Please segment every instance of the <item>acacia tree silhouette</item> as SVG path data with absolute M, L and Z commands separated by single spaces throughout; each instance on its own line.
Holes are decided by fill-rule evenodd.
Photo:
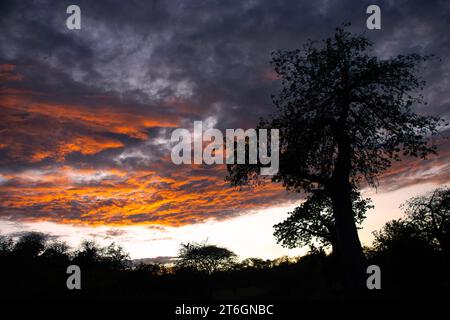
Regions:
M 235 253 L 225 248 L 214 245 L 207 244 L 206 242 L 200 243 L 189 242 L 191 243 L 181 244 L 180 247 L 178 259 L 176 263 L 177 266 L 183 268 L 191 268 L 198 271 L 203 271 L 209 274 L 221 270 L 225 270 L 233 266 L 237 257 Z
M 260 121 L 258 128 L 278 128 L 280 132 L 280 167 L 278 173 L 272 177 L 272 181 L 281 182 L 289 190 L 313 193 L 317 190 L 327 193 L 331 200 L 338 246 L 346 276 L 346 284 L 351 289 L 362 288 L 364 284 L 365 257 L 362 250 L 355 223 L 351 196 L 353 187 L 358 187 L 364 178 L 372 187 L 377 184 L 376 176 L 390 166 L 393 160 L 400 160 L 402 155 L 426 157 L 428 153 L 435 153 L 435 146 L 428 144 L 427 136 L 437 134 L 443 120 L 432 116 L 422 116 L 413 112 L 412 106 L 425 103 L 420 91 L 425 83 L 416 75 L 419 64 L 428 58 L 417 54 L 401 55 L 385 60 L 369 54 L 370 42 L 362 36 L 354 35 L 342 28 L 337 28 L 335 34 L 321 43 L 309 41 L 303 48 L 290 51 L 277 51 L 272 54 L 272 63 L 282 83 L 282 90 L 272 98 L 278 112 L 269 119 Z M 259 165 L 236 165 L 228 165 L 228 179 L 235 187 L 258 181 Z

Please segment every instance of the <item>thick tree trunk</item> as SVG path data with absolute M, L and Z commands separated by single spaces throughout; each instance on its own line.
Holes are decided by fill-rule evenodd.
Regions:
M 350 291 L 352 296 L 361 290 L 365 288 L 365 275 L 366 259 L 364 255 L 358 235 L 353 213 L 352 198 L 351 199 L 352 186 L 350 181 L 352 169 L 352 156 L 354 151 L 351 144 L 347 130 L 347 121 L 349 114 L 351 102 L 349 83 L 350 65 L 346 56 L 344 55 L 341 68 L 342 72 L 343 89 L 341 98 L 339 102 L 340 106 L 340 112 L 338 121 L 335 130 L 338 153 L 329 189 L 332 202 L 336 231 L 337 240 L 343 268 L 345 273 L 346 287 Z
M 342 189 L 332 192 L 333 211 L 334 213 L 337 238 L 337 253 L 339 253 L 342 266 L 344 270 L 347 289 L 352 290 L 360 289 L 364 288 L 364 278 L 366 261 L 357 232 L 357 230 L 353 216 L 350 193 Z
M 333 228 L 326 228 L 328 229 L 331 236 L 330 237 L 331 249 L 331 254 L 336 257 L 340 257 L 340 253 L 338 243 L 336 232 L 336 228 L 334 224 L 332 227 Z
M 341 141 L 339 152 L 329 191 L 332 202 L 333 210 L 335 221 L 336 233 L 338 250 L 345 274 L 346 286 L 349 291 L 354 292 L 365 288 L 365 275 L 366 259 L 363 253 L 356 226 L 353 213 L 353 209 L 351 196 L 352 188 L 350 181 L 351 161 L 350 157 L 351 153 L 350 145 L 344 137 Z

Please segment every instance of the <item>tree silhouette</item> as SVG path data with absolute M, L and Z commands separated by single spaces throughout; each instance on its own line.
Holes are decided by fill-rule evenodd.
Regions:
M 53 242 L 46 244 L 45 250 L 42 253 L 40 257 L 52 263 L 59 264 L 61 265 L 66 264 L 66 266 L 70 258 L 69 255 L 69 251 L 70 247 L 65 242 L 59 241 L 53 241 Z
M 275 230 L 274 235 L 277 239 L 277 242 L 288 248 L 302 247 L 314 244 L 314 246 L 323 249 L 331 246 L 333 254 L 338 255 L 338 246 L 332 205 L 330 197 L 324 192 L 315 192 L 307 197 L 305 201 L 299 206 L 295 208 L 293 212 L 289 212 L 289 217 L 284 221 L 274 226 Z M 365 215 L 368 209 L 373 208 L 370 199 L 363 199 L 359 192 L 353 191 L 352 196 L 353 213 L 355 221 L 358 225 L 362 223 L 366 216 Z
M 74 259 L 74 263 L 79 265 L 83 267 L 92 267 L 100 263 L 102 259 L 104 248 L 101 248 L 95 241 L 89 240 L 84 240 L 81 244 L 79 250 L 75 254 Z
M 373 232 L 374 238 L 373 246 L 375 250 L 379 252 L 388 251 L 402 253 L 422 250 L 423 251 L 427 250 L 433 247 L 431 243 L 410 223 L 404 219 L 398 219 L 396 220 L 388 221 L 381 230 Z
M 104 257 L 103 259 L 110 268 L 114 270 L 122 270 L 126 268 L 130 263 L 129 258 L 130 258 L 128 253 L 120 246 L 115 244 L 116 243 L 111 243 L 110 245 L 105 248 Z
M 264 260 L 257 258 L 249 258 L 235 264 L 236 256 L 227 249 L 204 243 L 190 243 L 182 246 L 180 258 L 177 264 L 179 268 L 154 264 L 148 265 L 141 263 L 134 267 L 127 263 L 126 253 L 114 243 L 108 246 L 102 247 L 91 241 L 85 241 L 81 247 L 74 251 L 58 240 L 49 240 L 36 257 L 36 250 L 23 250 L 23 246 L 16 245 L 19 241 L 23 244 L 31 242 L 14 236 L 0 236 L 0 296 L 10 299 L 71 299 L 75 298 L 154 299 L 200 299 L 210 298 L 247 299 L 251 298 L 284 300 L 301 299 L 341 299 L 348 296 L 342 285 L 336 259 L 321 250 L 296 258 L 285 256 L 272 260 Z M 412 224 L 405 219 L 388 223 L 376 236 L 375 247 L 368 256 L 369 263 L 380 265 L 383 271 L 383 289 L 376 296 L 381 298 L 430 297 L 436 298 L 449 297 L 450 279 L 448 273 L 449 261 L 437 247 L 436 241 L 431 242 Z M 66 286 L 67 276 L 67 265 L 78 264 L 82 270 L 83 289 L 79 291 L 68 290 Z M 183 267 L 203 272 L 186 272 Z M 360 295 L 362 299 L 373 297 L 370 295 Z M 52 239 L 51 235 L 44 235 L 48 239 Z M 26 239 L 33 239 L 27 235 Z
M 450 189 L 446 187 L 436 189 L 432 192 L 421 196 L 415 197 L 407 201 L 403 206 L 407 216 L 407 220 L 422 237 L 426 238 L 430 242 L 437 243 L 443 251 L 450 253 Z
M 15 254 L 25 257 L 30 258 L 34 258 L 38 256 L 45 250 L 47 241 L 49 240 L 49 235 L 39 232 L 27 232 L 22 234 L 16 242 L 13 250 Z
M 377 251 L 390 250 L 416 250 L 423 247 L 438 249 L 447 254 L 449 253 L 450 221 L 450 190 L 446 187 L 438 188 L 429 193 L 409 199 L 401 206 L 405 211 L 405 217 L 401 219 L 393 220 L 386 223 L 381 230 L 373 232 L 375 237 L 373 246 Z
M 81 244 L 80 249 L 76 251 L 73 259 L 74 263 L 90 268 L 104 268 L 109 270 L 118 271 L 123 270 L 131 266 L 131 263 L 129 259 L 129 254 L 120 246 L 113 243 L 105 247 L 100 247 L 94 240 L 84 240 Z
M 272 264 L 272 261 L 259 258 L 247 258 L 242 261 L 241 262 L 239 266 L 241 268 L 250 268 L 259 269 L 270 268 Z
M 5 257 L 10 254 L 13 249 L 14 245 L 14 242 L 12 238 L 8 236 L 0 235 L 0 257 Z
M 176 263 L 177 266 L 183 268 L 190 268 L 199 271 L 207 272 L 209 274 L 221 270 L 225 270 L 231 267 L 235 262 L 237 257 L 235 253 L 225 248 L 214 245 L 210 245 L 206 243 L 187 243 L 181 245 L 179 252 L 179 259 Z
M 377 184 L 376 176 L 390 166 L 393 160 L 400 160 L 402 155 L 424 157 L 436 149 L 426 143 L 429 135 L 437 134 L 442 120 L 436 117 L 419 115 L 413 112 L 412 106 L 424 103 L 420 91 L 425 83 L 416 75 L 419 64 L 428 58 L 417 54 L 401 55 L 385 60 L 369 54 L 371 43 L 364 37 L 352 34 L 338 27 L 334 35 L 320 43 L 310 41 L 301 49 L 273 52 L 272 63 L 281 81 L 282 89 L 272 99 L 278 111 L 272 118 L 261 121 L 258 128 L 278 128 L 280 132 L 280 167 L 278 173 L 272 177 L 272 181 L 281 182 L 288 190 L 312 192 L 319 189 L 327 193 L 331 201 L 335 223 L 337 243 L 346 275 L 346 283 L 350 288 L 363 287 L 365 259 L 357 232 L 352 207 L 352 189 L 359 186 L 363 179 L 373 186 Z M 239 186 L 258 180 L 259 165 L 236 165 L 228 165 L 228 179 L 232 185 Z

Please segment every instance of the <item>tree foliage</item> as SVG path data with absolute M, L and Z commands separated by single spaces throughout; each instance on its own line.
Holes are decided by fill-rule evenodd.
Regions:
M 431 248 L 429 241 L 410 223 L 404 219 L 398 219 L 396 220 L 388 221 L 381 230 L 373 232 L 374 238 L 373 246 L 375 250 L 379 252 L 388 251 L 401 252 L 425 249 Z
M 286 220 L 274 226 L 275 230 L 274 235 L 279 243 L 288 248 L 301 247 L 311 245 L 323 249 L 331 246 L 334 253 L 338 250 L 337 239 L 331 200 L 324 192 L 316 192 L 307 197 L 305 201 L 291 212 Z M 362 198 L 359 192 L 354 191 L 352 195 L 353 212 L 355 221 L 359 226 L 365 219 L 367 210 L 373 208 L 371 204 L 371 200 Z
M 409 200 L 403 205 L 407 218 L 407 220 L 415 229 L 419 233 L 430 242 L 439 245 L 441 249 L 446 250 L 448 253 L 450 249 L 450 189 L 447 187 L 442 187 L 424 195 L 415 197 Z
M 14 245 L 14 252 L 19 255 L 27 256 L 32 257 L 36 257 L 42 253 L 45 250 L 49 237 L 48 235 L 40 232 L 26 232 L 20 236 Z
M 181 244 L 178 257 L 177 266 L 183 268 L 189 268 L 204 272 L 211 273 L 221 270 L 225 270 L 231 267 L 236 261 L 236 254 L 225 248 L 214 245 L 207 244 L 206 242 L 200 243 L 190 242 L 185 244 Z
M 86 240 L 81 243 L 80 249 L 76 251 L 73 261 L 77 264 L 83 266 L 90 267 L 103 265 L 104 266 L 111 270 L 122 270 L 126 268 L 130 263 L 129 258 L 129 254 L 125 252 L 123 248 L 113 243 L 105 247 L 100 246 L 94 241 L 90 240 Z
M 375 185 L 377 175 L 390 166 L 392 160 L 401 160 L 401 155 L 425 157 L 428 153 L 435 153 L 435 147 L 428 143 L 429 134 L 436 134 L 444 121 L 434 116 L 422 116 L 413 112 L 413 107 L 422 104 L 427 104 L 419 92 L 425 84 L 417 75 L 420 64 L 428 58 L 417 54 L 401 55 L 385 60 L 380 59 L 370 54 L 369 50 L 372 45 L 368 39 L 337 28 L 335 35 L 321 42 L 310 41 L 301 49 L 274 52 L 272 56 L 272 64 L 281 80 L 282 90 L 272 98 L 278 112 L 271 118 L 261 121 L 258 128 L 279 128 L 281 141 L 280 171 L 271 180 L 283 183 L 287 189 L 299 191 L 315 189 L 319 185 L 326 186 L 330 184 L 337 165 L 339 152 L 348 152 L 351 162 L 351 179 L 356 185 L 363 176 L 371 185 Z M 234 185 L 244 185 L 257 178 L 258 166 L 240 165 L 228 165 L 229 173 L 228 180 Z M 344 150 L 344 144 L 348 144 L 348 149 Z
M 374 232 L 374 248 L 379 251 L 388 250 L 403 250 L 408 249 L 418 250 L 418 248 L 431 248 L 438 249 L 448 254 L 449 252 L 450 226 L 450 190 L 446 187 L 438 188 L 429 193 L 412 198 L 407 201 L 401 206 L 405 211 L 405 218 L 394 220 L 387 222 L 381 230 Z

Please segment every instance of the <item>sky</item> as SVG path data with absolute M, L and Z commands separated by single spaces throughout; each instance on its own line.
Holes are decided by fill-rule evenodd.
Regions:
M 307 248 L 283 249 L 273 238 L 273 225 L 283 220 L 302 200 L 301 195 L 286 192 L 281 185 L 271 184 L 241 190 L 230 187 L 225 180 L 226 168 L 220 165 L 174 165 L 170 160 L 170 133 L 176 128 L 191 128 L 194 121 L 204 121 L 208 126 L 220 128 L 254 128 L 259 119 L 275 111 L 271 97 L 281 86 L 270 64 L 271 51 L 299 48 L 309 39 L 320 40 L 333 34 L 336 27 L 351 21 L 350 31 L 367 36 L 374 43 L 373 53 L 382 59 L 413 52 L 436 55 L 421 72 L 427 84 L 423 92 L 428 105 L 415 108 L 417 113 L 450 118 L 450 36 L 450 3 L 445 1 L 184 1 L 2 1 L 0 5 L 0 168 L 0 233 L 15 234 L 29 230 L 46 232 L 76 247 L 84 238 L 93 238 L 100 243 L 116 242 L 124 246 L 133 258 L 174 256 L 181 242 L 205 240 L 228 247 L 242 257 L 256 256 L 266 258 L 303 254 Z M 398 206 L 409 198 L 450 183 L 450 145 L 447 131 L 436 139 L 439 154 L 426 160 L 405 158 L 381 175 L 378 189 L 365 188 L 362 195 L 371 197 L 375 205 L 359 232 L 363 244 L 370 245 L 373 231 L 379 229 L 386 221 L 403 216 Z M 375 3 L 381 7 L 382 30 L 366 29 L 366 7 Z M 81 9 L 81 30 L 68 30 L 66 7 L 76 3 Z

